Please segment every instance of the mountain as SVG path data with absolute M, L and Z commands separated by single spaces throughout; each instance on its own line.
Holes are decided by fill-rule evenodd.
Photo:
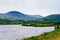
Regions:
M 9 18 L 20 19 L 31 19 L 29 20 L 33 19 L 37 19 L 42 17 L 33 16 L 24 14 L 20 12 L 16 11 L 11 11 L 9 12 L 4 14 L 0 14 L 0 18 Z
M 31 15 L 31 16 L 39 18 L 43 18 L 43 16 L 37 15 Z
M 6 22 L 6 20 L 9 22 L 10 21 L 12 22 L 12 21 L 18 22 L 18 21 L 22 23 L 23 22 L 23 23 L 27 23 L 28 24 L 28 23 L 34 23 L 34 24 L 37 23 L 37 24 L 40 24 L 40 23 L 48 23 L 48 22 L 50 23 L 51 22 L 53 23 L 53 22 L 60 22 L 60 14 L 52 14 L 52 15 L 49 15 L 45 17 L 43 17 L 39 15 L 27 15 L 17 11 L 11 11 L 4 14 L 0 13 L 0 22 L 3 22 L 3 23 Z M 2 20 L 4 20 L 2 21 Z M 5 21 L 3 22 L 3 21 Z
M 47 22 L 60 22 L 60 14 L 51 14 L 53 15 L 49 15 L 41 19 L 44 21 Z

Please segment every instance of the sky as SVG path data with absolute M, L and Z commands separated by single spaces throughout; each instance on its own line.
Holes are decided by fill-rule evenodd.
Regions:
M 60 0 L 0 0 L 0 13 L 5 13 L 11 11 L 17 11 L 21 12 L 25 14 L 32 15 L 40 15 L 45 16 L 53 14 L 60 14 Z

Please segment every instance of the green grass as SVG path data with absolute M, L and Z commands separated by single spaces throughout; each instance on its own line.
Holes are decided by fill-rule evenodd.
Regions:
M 56 25 L 52 24 L 22 24 L 22 26 L 29 26 L 40 27 L 46 27 L 49 26 L 47 27 L 54 26 Z

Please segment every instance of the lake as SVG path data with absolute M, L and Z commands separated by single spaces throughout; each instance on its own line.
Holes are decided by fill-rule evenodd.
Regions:
M 30 27 L 18 25 L 0 25 L 0 40 L 21 40 L 22 38 L 35 36 L 39 35 L 45 32 L 49 32 L 54 30 L 54 27 Z

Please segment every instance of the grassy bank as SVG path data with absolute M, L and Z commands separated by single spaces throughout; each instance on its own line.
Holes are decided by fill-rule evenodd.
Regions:
M 30 38 L 25 38 L 22 40 L 60 40 L 60 29 L 59 29 L 46 33 L 42 34 L 38 36 L 34 36 Z
M 22 24 L 22 26 L 29 26 L 40 27 L 45 27 L 56 26 L 53 24 Z
M 27 23 L 22 23 L 22 26 L 29 26 L 40 27 L 48 27 L 53 26 L 60 25 L 60 22 L 50 22 L 48 23 L 38 23 L 40 24 L 36 23 L 29 23 L 25 24 Z

